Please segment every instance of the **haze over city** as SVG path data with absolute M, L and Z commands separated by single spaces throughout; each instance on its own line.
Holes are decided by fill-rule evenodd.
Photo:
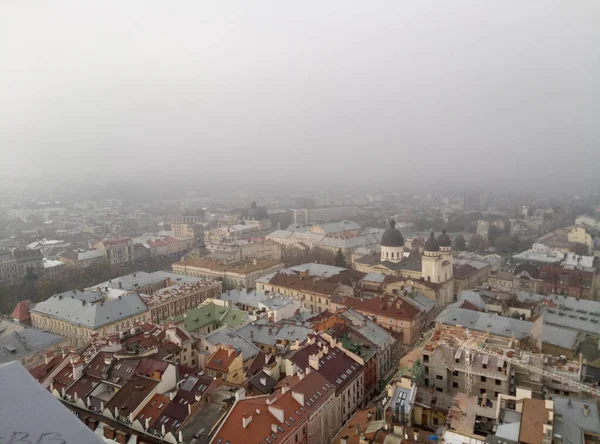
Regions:
M 596 0 L 311 1 L 56 1 L 48 2 L 6 1 L 0 4 L 0 442 L 8 444 L 446 444 L 585 444 L 600 443 L 600 2 Z
M 227 173 L 265 186 L 279 181 L 286 184 L 359 182 L 417 189 L 440 186 L 485 187 L 496 181 L 501 187 L 517 189 L 522 185 L 542 189 L 562 183 L 581 187 L 599 183 L 595 173 L 600 163 L 600 113 L 599 2 L 495 2 L 313 2 L 294 4 L 275 2 L 183 2 L 174 7 L 151 1 L 104 2 L 93 5 L 69 0 L 45 4 L 4 3 L 0 20 L 0 141 L 3 175 L 85 179 L 91 183 L 174 172 L 179 177 L 208 184 Z

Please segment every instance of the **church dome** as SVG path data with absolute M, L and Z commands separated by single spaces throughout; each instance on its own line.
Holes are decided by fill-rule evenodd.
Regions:
M 429 252 L 435 252 L 439 251 L 439 248 L 438 243 L 435 238 L 434 235 L 433 230 L 424 245 L 424 251 Z
M 452 243 L 450 238 L 446 233 L 446 229 L 442 229 L 442 234 L 439 235 L 437 239 L 437 243 L 439 247 L 451 247 Z
M 402 235 L 400 231 L 395 228 L 395 223 L 394 219 L 390 219 L 389 226 L 382 235 L 381 244 L 382 247 L 400 247 L 404 246 L 404 240 Z

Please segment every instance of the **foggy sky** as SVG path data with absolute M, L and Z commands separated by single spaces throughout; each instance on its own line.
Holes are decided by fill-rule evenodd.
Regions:
M 563 184 L 598 184 L 600 161 L 600 2 L 595 0 L 435 1 L 206 1 L 172 2 L 141 0 L 83 2 L 79 0 L 43 2 L 2 1 L 0 8 L 0 171 L 4 174 L 82 177 L 92 182 L 130 176 L 145 178 L 166 175 L 251 184 L 285 183 L 389 183 L 395 186 L 501 186 L 554 187 Z

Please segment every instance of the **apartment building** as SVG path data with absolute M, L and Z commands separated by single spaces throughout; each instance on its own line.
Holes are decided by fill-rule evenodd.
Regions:
M 111 265 L 125 265 L 134 263 L 134 246 L 131 238 L 122 238 L 118 239 L 114 239 L 102 241 L 94 245 L 94 249 L 101 250 Z
M 285 444 L 329 443 L 340 425 L 334 415 L 335 399 L 335 390 L 333 385 L 317 372 L 309 370 L 306 374 L 302 373 L 293 385 L 290 379 L 284 380 L 281 389 L 270 395 L 247 398 L 245 396 L 239 397 L 212 438 L 211 443 L 229 443 L 250 444 L 274 442 Z
M 333 338 L 325 333 L 314 336 L 309 336 L 299 348 L 292 352 L 285 358 L 284 365 L 286 375 L 295 375 L 302 372 L 306 374 L 315 371 L 322 375 L 335 389 L 336 400 L 334 405 L 336 421 L 341 425 L 346 422 L 363 402 L 365 398 L 364 371 L 364 361 L 358 356 L 353 354 L 346 350 Z
M 345 297 L 341 300 L 337 299 L 332 301 L 331 308 L 334 311 L 339 309 L 350 308 L 366 316 L 372 317 L 378 325 L 394 332 L 401 334 L 403 344 L 410 345 L 419 339 L 422 330 L 424 313 L 414 304 L 407 301 L 403 297 L 392 295 L 383 295 L 370 298 Z
M 102 291 L 78 290 L 73 290 L 55 295 L 43 302 L 34 305 L 30 310 L 32 326 L 39 329 L 55 333 L 70 339 L 73 345 L 80 345 L 90 340 L 93 334 L 97 333 L 103 336 L 113 334 L 132 326 L 136 323 L 144 322 L 150 320 L 150 314 L 147 306 L 138 293 L 130 294 L 113 299 L 108 298 Z

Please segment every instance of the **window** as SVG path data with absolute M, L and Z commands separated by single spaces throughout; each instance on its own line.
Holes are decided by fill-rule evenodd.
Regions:
M 433 423 L 436 427 L 437 426 L 439 421 L 437 417 L 434 417 L 433 419 Z
M 458 388 L 458 384 L 457 382 L 453 382 L 452 384 L 453 388 Z
M 454 371 L 453 372 L 453 376 L 458 376 L 459 372 L 456 370 Z
M 427 386 L 429 385 L 429 379 L 425 378 L 425 382 L 424 380 L 425 386 Z
M 443 380 L 443 376 L 439 375 L 436 375 L 436 379 L 439 380 Z
M 481 376 L 481 382 L 486 382 L 487 380 L 488 379 L 484 376 Z
M 436 390 L 438 392 L 443 392 L 443 389 L 439 387 L 437 387 Z
M 480 394 L 482 394 L 482 395 L 486 393 L 486 389 L 485 388 L 481 388 L 483 389 L 480 389 Z
M 495 381 L 496 386 L 497 385 L 501 385 L 501 380 L 497 379 Z

